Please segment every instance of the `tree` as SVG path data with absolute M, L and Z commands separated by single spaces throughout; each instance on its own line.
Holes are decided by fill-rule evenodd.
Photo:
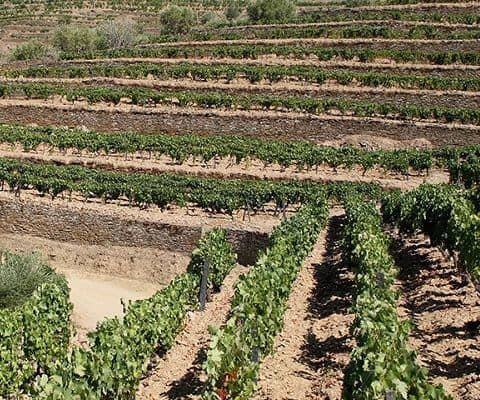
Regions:
M 296 6 L 294 0 L 257 0 L 250 4 L 247 9 L 248 15 L 251 21 L 262 23 L 278 23 L 290 21 L 294 16 L 296 12 Z
M 172 5 L 162 11 L 160 15 L 160 22 L 162 26 L 162 32 L 166 34 L 185 34 L 189 32 L 196 22 L 196 17 L 193 11 L 186 7 L 181 7 L 174 5 Z

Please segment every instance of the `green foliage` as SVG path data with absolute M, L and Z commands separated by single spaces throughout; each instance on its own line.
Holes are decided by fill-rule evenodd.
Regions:
M 362 117 L 385 117 L 389 119 L 412 120 L 436 120 L 447 123 L 456 122 L 480 125 L 480 110 L 473 108 L 451 108 L 439 106 L 426 107 L 415 104 L 373 103 L 357 100 L 347 100 L 331 98 L 322 98 L 245 94 L 231 94 L 218 91 L 178 90 L 158 90 L 146 88 L 130 87 L 79 87 L 54 85 L 39 83 L 7 83 L 0 86 L 0 97 L 6 97 L 21 94 L 29 98 L 38 99 L 47 99 L 54 95 L 64 96 L 69 101 L 85 100 L 91 103 L 106 102 L 118 104 L 125 98 L 130 99 L 131 103 L 144 106 L 154 104 L 174 104 L 181 107 L 192 106 L 207 108 L 232 108 L 245 110 L 258 109 L 269 110 L 276 109 L 293 111 L 316 115 L 332 113 Z
M 35 254 L 25 254 L 19 255 L 3 250 L 0 253 L 0 308 L 8 308 L 20 306 L 29 299 L 36 290 L 42 285 L 46 283 L 58 283 L 62 282 L 62 278 L 57 275 L 51 267 L 46 264 Z
M 69 362 L 65 362 L 63 368 L 59 368 L 56 375 L 50 377 L 45 376 L 38 380 L 35 389 L 39 399 L 60 399 L 66 395 L 80 399 L 98 399 L 102 398 L 129 399 L 134 395 L 141 378 L 146 372 L 152 357 L 156 354 L 162 354 L 171 348 L 178 333 L 182 330 L 187 312 L 196 308 L 198 301 L 201 269 L 196 267 L 208 260 L 210 264 L 209 280 L 220 287 L 225 276 L 235 264 L 236 257 L 227 241 L 226 232 L 220 229 L 213 229 L 200 240 L 198 247 L 192 254 L 192 260 L 188 272 L 177 277 L 164 289 L 160 290 L 149 299 L 135 301 L 128 304 L 123 318 L 117 317 L 105 320 L 97 326 L 97 329 L 89 334 L 90 350 L 75 348 L 69 357 Z
M 429 51 L 386 49 L 374 49 L 366 47 L 348 48 L 329 47 L 305 43 L 307 44 L 284 45 L 254 44 L 202 45 L 177 45 L 173 44 L 153 47 L 136 47 L 124 49 L 115 49 L 82 54 L 64 52 L 59 55 L 64 59 L 71 59 L 83 57 L 102 58 L 134 57 L 139 58 L 197 58 L 204 57 L 246 59 L 257 59 L 264 55 L 275 55 L 283 57 L 293 57 L 302 59 L 309 56 L 316 56 L 321 61 L 326 61 L 334 59 L 353 60 L 357 59 L 362 62 L 373 61 L 380 58 L 391 59 L 396 62 L 407 63 L 427 63 L 443 65 L 448 65 L 456 63 L 470 65 L 480 65 L 480 53 L 476 51 Z
M 81 56 L 85 54 L 90 54 L 99 49 L 101 42 L 101 38 L 96 30 L 85 26 L 64 26 L 54 31 L 53 41 L 53 45 L 60 51 L 68 53 L 77 56 Z
M 47 46 L 37 40 L 32 40 L 20 44 L 13 49 L 11 54 L 11 58 L 16 61 L 22 61 L 38 59 L 47 56 L 48 52 Z
M 181 7 L 174 5 L 172 5 L 162 11 L 160 15 L 160 21 L 162 28 L 162 32 L 165 34 L 171 34 L 175 35 L 180 34 L 185 34 L 189 32 L 195 25 L 196 21 L 196 17 L 194 13 L 190 8 L 185 7 Z
M 224 229 L 214 228 L 201 238 L 198 247 L 192 253 L 191 260 L 188 267 L 188 272 L 194 274 L 201 275 L 206 260 L 209 264 L 209 283 L 214 290 L 219 290 L 223 281 L 226 276 L 236 264 L 236 255 L 233 251 L 231 246 L 227 241 L 227 235 Z
M 356 317 L 352 329 L 356 335 L 358 347 L 353 350 L 350 363 L 345 374 L 343 397 L 348 400 L 384 400 L 389 393 L 396 400 L 418 399 L 427 400 L 453 399 L 444 393 L 443 388 L 430 385 L 427 381 L 426 371 L 417 365 L 415 353 L 408 348 L 409 322 L 401 321 L 397 314 L 397 301 L 398 295 L 392 288 L 396 275 L 396 268 L 388 251 L 389 239 L 382 231 L 380 216 L 373 203 L 369 203 L 360 197 L 351 197 L 345 202 L 346 212 L 346 222 L 344 230 L 344 249 L 346 258 L 353 268 L 356 275 L 356 293 L 353 309 Z
M 292 19 L 296 12 L 296 6 L 295 1 L 291 0 L 254 0 L 247 8 L 248 15 L 251 21 L 263 23 L 276 23 L 287 22 Z
M 191 203 L 213 212 L 222 212 L 230 214 L 242 207 L 255 211 L 261 209 L 267 202 L 275 202 L 278 212 L 292 204 L 308 202 L 315 198 L 318 191 L 325 187 L 333 197 L 341 197 L 347 193 L 359 191 L 373 197 L 379 197 L 380 187 L 375 184 L 363 183 L 341 182 L 325 185 L 308 181 L 297 181 L 227 180 L 208 178 L 200 178 L 171 174 L 149 175 L 148 174 L 111 172 L 75 166 L 65 166 L 43 165 L 0 158 L 0 182 L 7 186 L 19 196 L 21 191 L 27 188 L 34 189 L 43 194 L 47 194 L 54 199 L 62 192 L 74 192 L 82 194 L 86 198 L 102 198 L 105 202 L 118 199 L 123 196 L 129 200 L 130 204 L 142 207 L 153 205 L 164 208 L 171 204 L 182 206 Z
M 152 76 L 158 79 L 167 79 L 190 78 L 200 81 L 206 81 L 216 79 L 223 79 L 230 81 L 234 79 L 243 78 L 252 83 L 256 83 L 266 80 L 273 83 L 285 80 L 299 80 L 312 83 L 324 84 L 331 80 L 341 85 L 349 85 L 357 82 L 363 86 L 414 89 L 480 91 L 480 77 L 456 77 L 416 74 L 397 74 L 381 72 L 359 72 L 354 70 L 336 69 L 322 69 L 316 66 L 304 66 L 221 64 L 206 65 L 184 62 L 176 64 L 156 64 L 139 62 L 132 64 L 114 64 L 107 62 L 88 65 L 50 66 L 39 66 L 1 71 L 2 76 L 14 78 L 22 77 L 41 78 L 82 78 L 101 77 L 132 78 L 145 79 Z
M 288 220 L 284 220 L 271 236 L 268 249 L 259 259 L 248 275 L 242 278 L 236 288 L 229 319 L 223 327 L 214 331 L 204 368 L 208 376 L 208 387 L 202 398 L 209 399 L 224 399 L 228 398 L 249 399 L 254 392 L 259 368 L 256 356 L 260 360 L 272 351 L 275 337 L 282 328 L 284 315 L 289 294 L 303 261 L 311 251 L 320 231 L 325 225 L 329 213 L 326 198 L 318 191 L 318 198 L 312 204 L 303 206 L 297 214 Z
M 65 281 L 59 278 L 56 283 L 47 283 L 39 287 L 29 300 L 22 305 L 13 310 L 0 310 L 0 323 L 2 327 L 0 331 L 0 394 L 6 398 L 18 398 L 19 394 L 27 392 L 34 386 L 34 380 L 45 374 L 51 374 L 63 367 L 68 359 L 69 344 L 73 331 L 70 321 L 70 317 L 73 307 L 69 301 L 69 290 Z
M 382 203 L 382 210 L 385 221 L 397 225 L 401 231 L 411 233 L 419 230 L 429 235 L 432 245 L 439 246 L 454 254 L 458 253 L 459 262 L 461 267 L 468 271 L 475 281 L 480 281 L 480 217 L 476 212 L 473 205 L 457 187 L 450 185 L 435 185 L 425 184 L 416 189 L 406 193 L 394 192 L 385 194 Z
M 64 365 L 67 359 L 67 355 L 71 338 L 73 334 L 73 330 L 70 321 L 70 316 L 74 307 L 69 300 L 69 289 L 65 280 L 61 278 L 55 283 L 41 285 L 23 309 L 23 321 L 24 337 L 23 348 L 25 357 L 33 363 L 37 372 L 40 371 L 44 373 L 52 374 Z
M 24 357 L 22 345 L 23 338 L 22 333 L 22 316 L 19 310 L 0 309 L 0 394 L 1 398 L 7 398 L 11 395 L 19 393 L 24 382 L 30 377 L 33 372 L 31 367 Z
M 237 0 L 230 0 L 226 9 L 225 10 L 225 17 L 230 21 L 236 20 L 241 14 L 242 12 L 242 8 L 240 2 Z

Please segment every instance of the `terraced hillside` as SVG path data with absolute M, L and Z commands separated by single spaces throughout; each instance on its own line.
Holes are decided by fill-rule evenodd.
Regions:
M 105 399 L 479 400 L 480 385 L 480 1 L 379 0 L 101 0 L 7 0 L 0 5 L 0 350 L 0 398 L 100 400 Z

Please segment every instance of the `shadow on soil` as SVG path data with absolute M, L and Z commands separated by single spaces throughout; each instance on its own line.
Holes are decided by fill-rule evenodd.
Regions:
M 200 374 L 202 370 L 202 365 L 206 358 L 206 348 L 200 348 L 192 365 L 183 377 L 173 382 L 170 389 L 166 393 L 167 399 L 186 399 L 192 396 L 197 396 L 201 394 L 205 387 L 205 383 L 200 380 Z
M 316 289 L 310 299 L 309 310 L 309 318 L 316 319 L 323 319 L 335 314 L 348 314 L 348 309 L 351 304 L 352 281 L 348 276 L 348 269 L 341 260 L 340 240 L 342 231 L 343 216 L 333 216 L 328 227 L 326 239 L 324 263 L 315 266 L 315 275 Z M 348 334 L 340 337 L 331 336 L 324 340 L 319 340 L 313 331 L 309 331 L 305 337 L 305 342 L 302 348 L 301 362 L 306 365 L 312 370 L 317 371 L 324 368 L 344 368 L 336 360 L 335 354 L 350 352 L 351 348 L 348 342 Z
M 404 240 L 398 238 L 393 241 L 391 250 L 399 270 L 399 279 L 402 285 L 402 290 L 407 301 L 406 305 L 412 318 L 418 320 L 424 317 L 424 313 L 445 312 L 455 313 L 457 309 L 459 312 L 467 306 L 465 299 L 469 289 L 462 282 L 461 274 L 454 268 L 453 263 L 447 261 L 440 256 L 438 251 L 422 238 L 417 237 Z M 459 354 L 459 347 L 466 349 L 472 348 L 472 339 L 478 338 L 480 322 L 477 315 L 472 315 L 468 321 L 459 321 L 459 325 L 433 326 L 429 325 L 428 329 L 422 329 L 417 325 L 412 330 L 411 335 L 422 343 L 422 348 L 429 348 L 437 343 L 455 340 L 455 344 L 452 354 L 454 361 L 447 363 L 440 360 L 434 354 L 424 353 L 428 365 L 429 373 L 432 377 L 458 378 L 473 373 L 480 374 L 480 360 Z

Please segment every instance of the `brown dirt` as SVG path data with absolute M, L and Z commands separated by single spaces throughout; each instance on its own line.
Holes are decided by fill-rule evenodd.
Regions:
M 333 210 L 333 218 L 324 234 L 320 237 L 311 256 L 306 260 L 305 265 L 296 281 L 288 302 L 288 309 L 285 315 L 285 324 L 281 333 L 276 339 L 274 353 L 263 361 L 260 370 L 259 390 L 253 399 L 262 400 L 341 399 L 343 368 L 347 365 L 352 343 L 349 333 L 349 327 L 354 317 L 347 313 L 352 282 L 352 276 L 339 263 L 338 247 L 339 210 Z
M 427 126 L 441 129 L 458 128 L 456 129 L 480 130 L 480 126 L 471 124 L 453 123 L 446 123 L 425 119 L 419 120 L 415 119 L 407 120 L 398 119 L 394 116 L 390 117 L 360 117 L 349 115 L 337 115 L 333 109 L 330 113 L 320 114 L 311 114 L 304 112 L 299 112 L 278 108 L 265 110 L 258 107 L 247 110 L 240 109 L 210 108 L 191 106 L 180 107 L 172 104 L 158 104 L 154 106 L 141 106 L 130 104 L 126 98 L 126 102 L 118 104 L 99 102 L 90 105 L 87 101 L 76 101 L 72 103 L 60 96 L 55 96 L 47 100 L 38 99 L 14 98 L 0 98 L 0 108 L 4 107 L 27 106 L 45 109 L 66 110 L 76 111 L 115 112 L 139 114 L 143 113 L 150 114 L 174 114 L 185 113 L 189 115 L 218 115 L 223 117 L 240 116 L 260 118 L 264 117 L 275 120 L 288 118 L 294 120 L 307 116 L 315 120 L 372 121 L 380 122 L 386 125 L 401 125 L 407 123 L 411 126 Z
M 363 134 L 406 143 L 409 141 L 426 140 L 434 146 L 448 146 L 470 145 L 478 142 L 480 126 L 406 121 L 377 118 L 363 118 L 327 115 L 320 117 L 306 114 L 272 111 L 247 111 L 241 110 L 229 111 L 213 109 L 178 108 L 172 107 L 154 108 L 128 106 L 110 107 L 106 105 L 66 104 L 57 105 L 47 101 L 0 100 L 0 118 L 4 123 L 19 124 L 56 125 L 60 126 L 81 127 L 96 131 L 113 132 L 135 132 L 145 134 L 165 133 L 175 135 L 191 134 L 200 135 L 240 135 L 263 138 L 289 140 L 307 140 L 317 144 L 335 141 L 344 141 L 351 135 Z
M 208 327 L 212 325 L 219 326 L 225 322 L 230 306 L 230 301 L 234 294 L 234 286 L 240 275 L 247 273 L 248 269 L 237 265 L 226 278 L 220 292 L 212 297 L 211 301 L 207 304 L 204 312 L 194 312 L 189 314 L 184 329 L 177 338 L 175 344 L 162 359 L 157 360 L 155 367 L 147 377 L 142 380 L 135 399 L 189 399 L 198 398 L 205 380 L 202 370 L 201 364 L 209 344 L 210 338 Z
M 480 313 L 480 297 L 472 283 L 462 279 L 462 274 L 454 266 L 452 261 L 446 259 L 438 249 L 430 246 L 428 241 L 421 234 L 404 240 L 397 239 L 394 247 L 396 260 L 401 269 L 399 282 L 402 295 L 400 303 L 402 313 L 411 318 L 416 326 L 412 329 L 410 344 L 419 354 L 419 363 L 429 371 L 429 375 L 434 383 L 441 384 L 457 400 L 478 400 L 480 396 L 480 339 L 479 335 Z
M 260 212 L 244 220 L 242 210 L 233 213 L 233 216 L 217 213 L 211 213 L 192 206 L 186 207 L 171 206 L 163 210 L 153 205 L 145 209 L 137 207 L 130 207 L 126 198 L 106 203 L 99 199 L 94 198 L 86 200 L 79 194 L 74 193 L 71 198 L 59 196 L 53 200 L 48 197 L 43 197 L 34 190 L 22 190 L 19 198 L 33 202 L 59 206 L 82 211 L 83 210 L 95 213 L 106 214 L 121 218 L 144 221 L 160 221 L 166 224 L 192 226 L 221 227 L 228 227 L 246 230 L 269 232 L 279 223 L 279 217 L 273 215 L 275 205 L 267 204 L 264 212 Z M 14 195 L 6 191 L 0 191 L 0 199 L 14 199 Z
M 38 253 L 50 265 L 67 278 L 71 290 L 70 299 L 74 305 L 74 310 L 72 319 L 77 330 L 77 340 L 83 344 L 86 340 L 86 333 L 94 329 L 97 323 L 107 317 L 122 315 L 123 309 L 120 300 L 134 300 L 149 297 L 159 289 L 167 285 L 174 276 L 185 271 L 190 258 L 184 254 L 159 250 L 154 248 L 146 248 L 118 246 L 81 245 L 50 240 L 27 235 L 9 234 L 3 233 L 0 237 L 0 246 L 14 252 Z
M 37 252 L 42 255 L 50 265 L 61 271 L 74 271 L 80 274 L 94 274 L 112 276 L 135 280 L 146 284 L 163 285 L 169 282 L 173 276 L 185 271 L 189 258 L 186 254 L 156 249 L 151 247 L 109 246 L 79 244 L 62 242 L 26 235 L 2 233 L 0 237 L 1 246 L 16 252 Z
M 78 154 L 73 150 L 62 152 L 48 148 L 38 148 L 37 151 L 24 152 L 21 146 L 14 147 L 4 144 L 0 144 L 0 157 L 4 157 L 31 161 L 52 162 L 56 164 L 74 165 L 118 171 L 150 173 L 156 174 L 166 172 L 185 174 L 204 177 L 213 177 L 223 179 L 264 179 L 275 180 L 290 179 L 311 180 L 320 182 L 337 181 L 376 182 L 385 187 L 392 188 L 410 189 L 416 187 L 425 182 L 434 183 L 448 183 L 449 175 L 446 171 L 438 169 L 431 170 L 428 176 L 418 174 L 413 172 L 409 177 L 377 169 L 373 169 L 364 174 L 360 166 L 351 169 L 341 168 L 335 170 L 325 165 L 310 171 L 306 170 L 298 171 L 294 166 L 284 169 L 275 164 L 265 166 L 261 160 L 252 159 L 236 164 L 228 158 L 219 158 L 208 163 L 193 160 L 191 157 L 182 164 L 176 164 L 167 156 L 162 156 L 149 159 L 139 153 L 133 154 L 126 159 L 124 155 L 118 154 L 107 156 L 85 152 Z M 418 148 L 426 147 L 423 142 L 411 143 L 397 143 L 386 140 L 380 141 L 374 138 L 362 137 L 349 139 L 349 144 L 358 147 L 370 147 L 391 149 L 411 146 L 416 144 Z

